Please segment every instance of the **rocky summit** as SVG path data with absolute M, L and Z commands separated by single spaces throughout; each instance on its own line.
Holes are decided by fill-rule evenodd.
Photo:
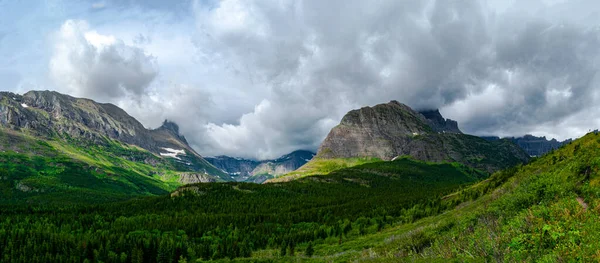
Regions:
M 456 121 L 449 119 L 445 119 L 437 109 L 436 110 L 432 110 L 420 111 L 419 113 L 423 115 L 428 121 L 430 126 L 433 130 L 437 132 L 450 133 L 456 133 L 460 134 L 462 133 L 458 127 L 458 123 Z
M 488 141 L 481 138 L 464 134 L 460 131 L 456 122 L 442 117 L 438 110 L 418 112 L 405 105 L 395 101 L 384 104 L 380 104 L 373 107 L 365 107 L 351 111 L 344 116 L 340 124 L 332 129 L 320 147 L 316 157 L 329 159 L 338 158 L 371 157 L 389 160 L 406 155 L 419 160 L 438 162 L 446 161 L 453 162 L 459 162 L 484 171 L 491 172 L 520 163 L 527 162 L 529 155 L 509 140 Z

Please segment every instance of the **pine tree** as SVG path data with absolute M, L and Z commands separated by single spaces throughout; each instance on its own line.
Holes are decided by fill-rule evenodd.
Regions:
M 309 242 L 309 243 L 306 249 L 305 254 L 308 257 L 312 257 L 314 253 L 314 249 L 312 243 L 313 242 Z
M 280 254 L 281 256 L 285 256 L 287 251 L 287 243 L 284 241 L 281 246 Z

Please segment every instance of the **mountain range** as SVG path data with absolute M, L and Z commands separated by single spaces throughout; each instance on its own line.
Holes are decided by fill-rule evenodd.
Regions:
M 526 135 L 522 137 L 509 137 L 503 138 L 509 140 L 518 145 L 526 151 L 530 156 L 534 157 L 538 157 L 543 155 L 551 151 L 559 148 L 563 145 L 572 142 L 572 139 L 568 139 L 564 141 L 559 141 L 555 139 L 548 140 L 545 136 L 543 137 L 538 137 L 531 135 Z M 494 136 L 481 136 L 485 139 L 491 141 L 495 141 L 500 140 L 500 137 Z
M 78 147 L 85 147 L 90 144 L 104 146 L 114 145 L 114 141 L 128 147 L 133 146 L 146 154 L 132 154 L 126 150 L 113 152 L 117 157 L 152 167 L 160 163 L 166 165 L 165 169 L 179 173 L 177 181 L 182 184 L 198 182 L 231 181 L 261 182 L 287 174 L 301 167 L 300 172 L 311 169 L 311 173 L 327 172 L 309 168 L 326 160 L 343 160 L 347 162 L 353 158 L 370 158 L 374 160 L 391 160 L 404 156 L 409 156 L 418 160 L 437 162 L 459 162 L 487 172 L 492 172 L 502 168 L 527 161 L 528 155 L 506 139 L 486 140 L 461 133 L 457 122 L 443 117 L 438 110 L 416 111 L 396 101 L 351 111 L 345 115 L 339 125 L 333 128 L 319 148 L 317 155 L 307 151 L 297 151 L 273 160 L 259 161 L 223 156 L 204 158 L 189 146 L 185 137 L 180 134 L 178 125 L 167 120 L 158 129 L 147 129 L 134 118 L 115 105 L 95 102 L 89 99 L 77 98 L 51 91 L 31 91 L 22 95 L 5 92 L 0 93 L 0 127 L 42 140 L 59 141 L 61 145 L 74 145 Z M 169 172 L 157 173 L 159 177 Z M 84 157 L 78 161 L 88 161 Z
M 206 160 L 216 167 L 229 174 L 235 181 L 261 183 L 268 179 L 283 175 L 293 171 L 297 169 L 312 159 L 316 155 L 312 152 L 303 150 L 298 150 L 273 160 L 264 160 L 260 161 L 226 156 L 205 157 Z
M 4 92 L 0 92 L 0 126 L 13 130 L 19 131 L 45 139 L 58 138 L 73 140 L 86 144 L 107 144 L 108 140 L 115 140 L 125 144 L 137 146 L 163 159 L 169 159 L 178 170 L 196 172 L 216 178 L 227 180 L 226 175 L 209 163 L 193 149 L 189 145 L 184 136 L 180 135 L 178 125 L 172 122 L 165 121 L 161 127 L 151 130 L 147 129 L 134 118 L 115 105 L 106 103 L 98 103 L 88 99 L 77 98 L 51 91 L 30 91 L 21 96 L 17 94 Z M 135 161 L 146 162 L 153 162 L 149 159 Z
M 191 148 L 175 123 L 166 120 L 158 129 L 147 129 L 118 107 L 47 91 L 34 91 L 21 95 L 0 92 L 0 245 L 0 262 L 216 262 L 394 262 L 477 261 L 526 262 L 597 261 L 599 215 L 599 136 L 597 131 L 537 158 L 530 159 L 523 147 L 544 145 L 545 138 L 526 137 L 521 139 L 482 138 L 464 134 L 456 121 L 444 118 L 438 110 L 416 111 L 396 101 L 349 111 L 323 141 L 316 155 L 307 151 L 296 151 L 275 160 L 259 161 L 222 156 L 204 158 Z M 259 182 L 268 179 L 266 185 L 246 182 Z M 520 147 L 513 142 L 528 142 Z

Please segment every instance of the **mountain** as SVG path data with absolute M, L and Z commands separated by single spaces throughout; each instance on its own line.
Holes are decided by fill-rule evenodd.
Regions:
M 564 141 L 558 141 L 555 139 L 548 140 L 545 136 L 543 137 L 538 137 L 531 135 L 526 135 L 522 137 L 507 137 L 503 139 L 510 140 L 525 150 L 529 155 L 534 157 L 543 155 L 550 151 L 557 149 L 561 146 L 565 144 L 569 143 L 573 140 L 569 139 Z M 501 138 L 494 136 L 483 136 L 481 137 L 489 141 L 496 141 Z
M 493 172 L 503 168 L 526 162 L 529 157 L 522 149 L 508 140 L 488 141 L 478 137 L 464 134 L 459 130 L 456 122 L 444 119 L 437 110 L 420 113 L 403 104 L 396 101 L 392 101 L 388 103 L 351 111 L 344 116 L 340 124 L 333 128 L 321 145 L 315 159 L 340 159 L 369 157 L 384 160 L 390 160 L 402 156 L 408 156 L 420 160 L 438 162 L 444 161 L 464 163 L 469 166 L 489 172 Z
M 598 132 L 591 133 L 528 163 L 501 170 L 491 174 L 461 163 L 420 161 L 404 155 L 390 160 L 370 156 L 328 159 L 316 157 L 299 170 L 311 166 L 328 172 L 281 183 L 255 184 L 232 182 L 182 185 L 180 178 L 185 174 L 201 176 L 206 174 L 177 170 L 179 152 L 162 152 L 172 156 L 162 156 L 139 146 L 100 136 L 93 141 L 64 134 L 44 136 L 33 130 L 0 126 L 0 228 L 1 262 L 201 262 L 448 262 L 597 262 L 600 245 L 600 136 Z M 487 141 L 457 132 L 452 123 L 448 125 L 416 112 L 409 112 L 400 103 L 392 102 L 391 106 L 356 114 L 361 122 L 347 120 L 344 124 L 350 135 L 390 136 L 387 132 L 407 130 L 394 136 L 432 137 L 443 147 L 447 136 L 483 151 L 480 162 L 496 164 L 484 158 L 501 158 L 502 152 L 490 156 L 489 151 L 504 151 L 503 147 L 523 151 L 508 140 Z M 162 136 L 184 143 L 175 126 L 167 121 L 160 130 Z M 467 147 L 457 143 L 437 150 L 461 152 Z M 394 115 L 409 123 L 383 118 Z M 356 123 L 369 124 L 373 127 L 360 126 Z
M 449 204 L 451 209 L 443 213 L 407 224 L 402 224 L 353 242 L 348 242 L 342 249 L 336 244 L 322 246 L 315 254 L 322 253 L 319 258 L 335 262 L 367 261 L 372 262 L 440 262 L 454 261 L 461 262 L 597 262 L 599 258 L 596 253 L 600 250 L 598 226 L 600 226 L 599 205 L 600 174 L 598 170 L 600 161 L 600 133 L 592 132 L 537 159 L 526 165 L 512 168 L 493 174 L 490 178 L 449 195 L 439 198 L 439 202 Z
M 98 103 L 88 99 L 76 98 L 53 91 L 31 91 L 21 95 L 5 92 L 0 92 L 0 126 L 19 131 L 43 138 L 50 138 L 57 137 L 74 139 L 88 143 L 102 144 L 106 143 L 106 139 L 119 141 L 126 144 L 138 146 L 153 153 L 166 158 L 171 158 L 177 162 L 177 166 L 182 170 L 200 172 L 215 177 L 225 176 L 224 174 L 209 163 L 190 147 L 184 137 L 180 135 L 178 126 L 174 123 L 165 120 L 162 126 L 154 130 L 149 130 L 123 110 L 112 104 Z
M 71 200 L 82 200 L 86 199 L 105 200 L 126 199 L 132 196 L 164 194 L 181 185 L 189 183 L 220 181 L 231 181 L 229 176 L 209 163 L 191 148 L 175 123 L 165 121 L 161 127 L 153 130 L 145 129 L 139 122 L 115 105 L 105 104 L 48 91 L 30 91 L 23 95 L 0 91 L 0 173 L 8 174 L 9 180 L 0 182 L 4 198 L 15 200 L 51 200 L 50 195 L 59 199 L 69 196 L 82 196 Z
M 204 158 L 216 167 L 229 174 L 234 179 L 237 181 L 261 183 L 268 179 L 294 171 L 312 159 L 315 154 L 309 151 L 302 150 L 298 150 L 273 160 L 267 160 L 259 161 L 233 157 L 226 156 L 208 157 Z
M 419 113 L 425 117 L 429 123 L 429 126 L 436 132 L 448 133 L 452 133 L 463 134 L 458 127 L 458 123 L 456 121 L 449 119 L 445 119 L 437 109 L 436 110 L 432 110 L 420 111 Z
M 3 262 L 81 262 L 85 261 L 128 262 L 132 259 L 141 262 L 362 262 L 597 262 L 600 246 L 600 210 L 600 135 L 592 133 L 528 163 L 497 172 L 488 177 L 485 173 L 458 163 L 429 163 L 406 158 L 368 163 L 284 183 L 250 184 L 237 182 L 184 185 L 168 195 L 137 198 L 122 202 L 75 206 L 48 206 L 35 203 L 18 206 L 0 205 L 0 244 L 0 254 Z

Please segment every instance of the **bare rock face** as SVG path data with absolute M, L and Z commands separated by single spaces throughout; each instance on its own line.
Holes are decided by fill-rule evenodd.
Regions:
M 351 111 L 344 117 L 339 125 L 334 127 L 321 145 L 317 154 L 319 158 L 375 157 L 384 160 L 390 160 L 399 156 L 410 156 L 418 160 L 439 162 L 443 161 L 458 162 L 483 170 L 491 172 L 510 166 L 527 161 L 529 156 L 517 146 L 506 140 L 490 142 L 478 137 L 462 134 L 455 121 L 444 119 L 438 111 L 428 111 L 424 114 L 414 111 L 410 107 L 392 100 L 390 103 L 367 107 Z
M 398 156 L 398 149 L 406 148 L 413 137 L 423 134 L 433 132 L 424 116 L 414 111 L 407 106 L 396 101 L 391 101 L 390 103 L 377 105 L 373 107 L 365 107 L 358 110 L 351 111 L 344 116 L 340 124 L 333 128 L 320 147 L 317 156 L 323 158 L 375 157 L 388 160 Z
M 216 180 L 212 177 L 207 174 L 190 173 L 186 173 L 179 176 L 179 183 L 186 184 L 205 183 L 212 182 L 216 182 Z
M 461 134 L 462 133 L 458 127 L 458 123 L 456 121 L 449 119 L 445 119 L 437 109 L 435 110 L 420 111 L 419 113 L 423 115 L 428 121 L 433 130 L 437 132 L 448 133 L 457 133 Z

